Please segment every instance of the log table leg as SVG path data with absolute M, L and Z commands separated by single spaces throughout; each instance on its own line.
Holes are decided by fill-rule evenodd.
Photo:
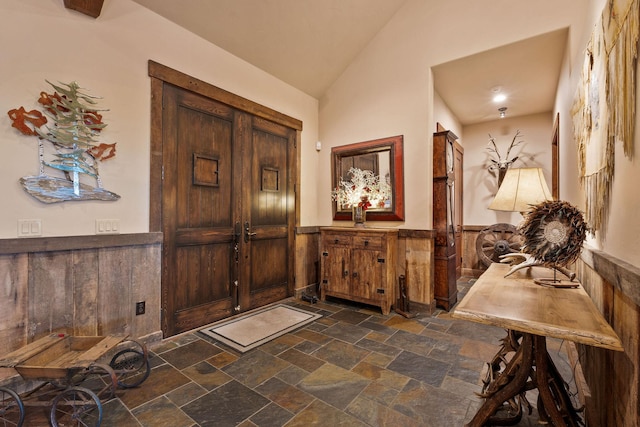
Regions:
M 583 424 L 572 404 L 566 389 L 565 383 L 556 368 L 547 351 L 545 337 L 531 334 L 508 331 L 508 336 L 503 341 L 503 346 L 489 366 L 491 379 L 485 383 L 481 396 L 486 400 L 466 427 L 479 427 L 495 425 L 516 425 L 521 419 L 523 402 L 527 405 L 530 413 L 531 409 L 525 395 L 527 391 L 535 388 L 539 390 L 538 409 L 541 418 L 556 427 L 577 427 Z M 498 412 L 506 408 L 516 412 L 506 417 L 499 416 Z M 510 352 L 515 352 L 507 362 L 505 355 Z M 517 342 L 521 336 L 521 343 Z M 500 366 L 504 362 L 504 369 Z

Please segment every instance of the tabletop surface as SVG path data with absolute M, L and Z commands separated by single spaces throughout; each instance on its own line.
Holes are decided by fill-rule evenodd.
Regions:
M 471 287 L 467 294 L 452 312 L 452 317 L 491 325 L 532 334 L 569 340 L 575 342 L 620 351 L 624 351 L 618 336 L 598 310 L 582 286 L 575 288 L 554 288 L 535 284 L 532 279 L 553 277 L 553 273 L 550 269 L 535 267 L 520 270 L 505 278 L 511 266 L 494 262 Z

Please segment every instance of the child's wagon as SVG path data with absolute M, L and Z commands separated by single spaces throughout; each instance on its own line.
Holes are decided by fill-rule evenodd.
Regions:
M 22 426 L 25 416 L 25 406 L 50 407 L 50 421 L 52 426 L 99 426 L 102 420 L 102 403 L 114 397 L 117 387 L 128 388 L 139 386 L 149 376 L 150 368 L 146 347 L 134 341 L 125 341 L 126 337 L 112 336 L 71 336 L 63 334 L 51 334 L 10 353 L 0 360 L 0 367 L 14 368 L 23 379 L 36 381 L 38 385 L 28 392 L 21 395 L 8 388 L 0 387 L 0 424 L 7 426 Z M 108 363 L 98 363 L 99 359 L 108 357 L 108 353 L 113 355 Z

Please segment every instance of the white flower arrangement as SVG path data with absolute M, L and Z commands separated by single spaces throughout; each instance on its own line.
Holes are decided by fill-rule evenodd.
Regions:
M 391 186 L 387 179 L 382 180 L 380 176 L 375 174 L 371 171 L 351 167 L 348 173 L 352 177 L 350 181 L 345 181 L 341 180 L 337 188 L 331 192 L 332 200 L 337 202 L 339 207 L 348 208 L 359 206 L 366 210 L 371 207 L 376 208 L 384 208 L 385 202 L 389 200 L 391 195 Z

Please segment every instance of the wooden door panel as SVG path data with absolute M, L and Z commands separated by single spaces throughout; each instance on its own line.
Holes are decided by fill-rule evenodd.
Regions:
M 192 106 L 180 106 L 178 110 L 178 141 L 180 145 L 177 154 L 177 174 L 178 184 L 177 200 L 178 220 L 177 227 L 182 228 L 224 227 L 229 231 L 232 227 L 233 222 L 230 203 L 233 186 L 232 177 L 232 117 L 231 112 L 223 118 L 201 111 L 194 110 Z
M 248 273 L 247 278 L 249 286 L 241 286 L 240 292 L 241 309 L 257 307 L 283 298 L 290 294 L 290 287 L 293 283 L 293 266 L 291 262 L 293 243 L 294 198 L 290 164 L 295 141 L 295 133 L 289 129 L 261 119 L 253 118 L 251 122 L 250 161 L 242 180 L 248 183 L 246 199 L 249 205 L 244 227 L 245 238 L 249 246 Z
M 351 293 L 355 296 L 368 299 L 374 299 L 377 297 L 375 293 L 377 289 L 384 281 L 382 276 L 385 271 L 382 267 L 382 263 L 377 262 L 381 252 L 369 250 L 352 250 L 352 274 Z M 363 270 L 363 266 L 373 266 L 373 268 Z
M 233 312 L 234 296 L 231 284 L 236 271 L 234 252 L 234 219 L 232 214 L 238 185 L 233 178 L 234 147 L 232 143 L 234 120 L 233 110 L 204 97 L 168 86 L 164 92 L 163 167 L 164 171 L 163 190 L 163 230 L 164 234 L 163 257 L 163 330 L 168 336 L 189 330 L 228 316 Z
M 292 294 L 294 273 L 293 259 L 295 214 L 296 131 L 213 99 L 165 83 L 162 87 L 162 147 L 162 185 L 152 187 L 162 191 L 160 214 L 153 211 L 152 218 L 159 218 L 164 236 L 162 286 L 162 326 L 165 337 L 202 326 L 235 313 L 280 300 Z
M 326 289 L 332 292 L 341 293 L 345 295 L 349 295 L 351 278 L 350 277 L 352 273 L 351 268 L 351 249 L 347 246 L 327 246 L 326 251 L 327 255 L 323 255 L 323 280 L 326 280 Z

